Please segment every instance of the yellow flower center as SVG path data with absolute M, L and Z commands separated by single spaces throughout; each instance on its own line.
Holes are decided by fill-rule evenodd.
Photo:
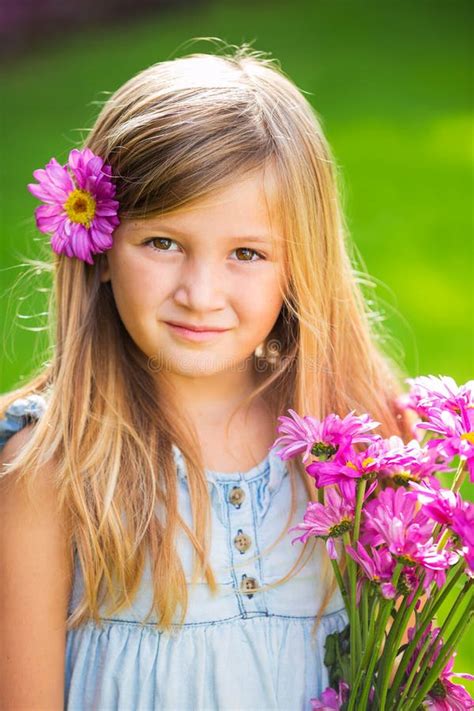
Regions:
M 408 471 L 402 470 L 403 471 L 396 472 L 393 477 L 394 482 L 398 484 L 403 485 L 407 487 L 410 481 L 416 482 L 418 481 L 417 477 L 412 474 Z
M 469 433 L 465 433 L 461 434 L 461 439 L 466 440 L 473 444 L 474 444 L 474 432 L 467 432 Z
M 374 458 L 368 457 L 362 461 L 362 467 L 365 468 L 371 464 L 375 461 Z M 346 466 L 355 470 L 357 470 L 357 467 L 353 462 L 349 461 L 347 463 L 346 461 Z
M 92 221 L 95 215 L 96 207 L 96 201 L 90 193 L 81 189 L 75 189 L 70 194 L 64 206 L 64 208 L 69 218 L 73 222 L 80 223 L 89 228 Z
M 337 537 L 341 536 L 352 528 L 352 520 L 348 518 L 344 518 L 337 524 L 336 524 L 329 529 L 328 536 L 331 537 Z

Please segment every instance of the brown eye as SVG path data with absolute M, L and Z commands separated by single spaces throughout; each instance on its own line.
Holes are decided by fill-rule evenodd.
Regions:
M 252 259 L 253 255 L 257 255 L 260 259 L 264 258 L 259 253 L 252 249 L 248 248 L 238 248 L 234 251 L 237 253 L 241 253 L 244 255 L 244 259 L 240 259 L 237 261 L 260 261 Z
M 175 241 L 169 238 L 157 237 L 159 238 L 151 238 L 144 243 L 151 246 L 156 251 L 170 251 L 169 246 L 173 244 Z M 161 246 L 156 247 L 153 243 L 157 243 Z

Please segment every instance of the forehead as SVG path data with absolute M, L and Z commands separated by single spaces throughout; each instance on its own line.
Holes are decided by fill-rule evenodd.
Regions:
M 181 208 L 169 212 L 158 214 L 128 222 L 133 229 L 165 228 L 178 235 L 197 236 L 204 234 L 225 237 L 238 237 L 253 236 L 268 241 L 278 239 L 278 234 L 275 206 L 278 201 L 278 197 L 274 177 L 268 169 L 252 173 L 228 182 L 223 186 Z

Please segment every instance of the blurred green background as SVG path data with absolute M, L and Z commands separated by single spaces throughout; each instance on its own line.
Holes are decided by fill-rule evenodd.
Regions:
M 38 203 L 25 189 L 35 168 L 42 167 L 53 155 L 63 164 L 71 148 L 78 144 L 99 111 L 97 103 L 131 76 L 154 62 L 195 51 L 213 52 L 213 45 L 203 40 L 186 46 L 191 37 L 218 37 L 232 44 L 251 43 L 254 49 L 271 52 L 317 110 L 339 166 L 348 225 L 356 247 L 376 287 L 367 294 L 384 319 L 389 336 L 387 347 L 409 375 L 450 374 L 460 383 L 473 376 L 474 351 L 473 304 L 472 124 L 473 92 L 472 59 L 472 2 L 431 0 L 378 2 L 295 0 L 291 2 L 231 0 L 181 8 L 108 26 L 62 35 L 9 62 L 2 73 L 4 149 L 1 182 L 3 209 L 0 249 L 2 306 L 0 327 L 4 354 L 0 390 L 9 390 L 46 359 L 44 325 L 48 280 L 43 274 L 36 280 L 22 279 L 24 257 L 37 258 L 47 238 L 36 232 L 32 215 Z M 464 639 L 455 669 L 469 671 L 474 645 Z

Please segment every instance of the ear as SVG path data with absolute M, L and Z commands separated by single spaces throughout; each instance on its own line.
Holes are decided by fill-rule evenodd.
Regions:
M 110 281 L 110 269 L 107 254 L 103 252 L 101 263 L 99 267 L 100 273 L 100 281 L 105 282 Z

